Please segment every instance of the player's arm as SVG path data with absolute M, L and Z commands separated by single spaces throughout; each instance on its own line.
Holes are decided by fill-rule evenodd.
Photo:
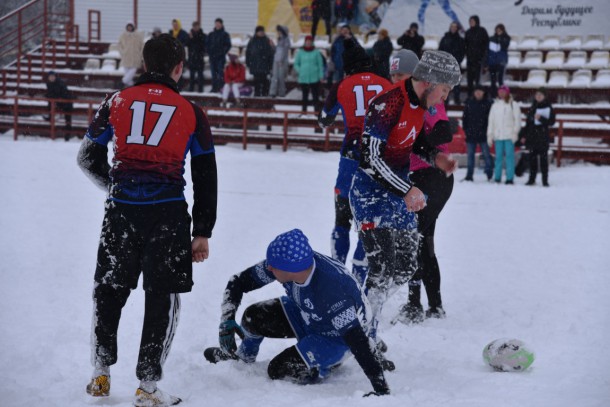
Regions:
M 338 101 L 338 89 L 339 83 L 335 83 L 331 89 L 327 97 L 323 107 L 319 113 L 318 120 L 319 125 L 323 128 L 327 127 L 333 124 L 340 108 Z
M 107 192 L 110 184 L 110 175 L 109 177 L 110 166 L 108 162 L 108 150 L 107 145 L 113 137 L 113 130 L 109 123 L 110 113 L 110 107 L 116 93 L 107 97 L 100 106 L 93 120 L 90 124 L 80 147 L 77 158 L 77 162 L 79 166 L 83 171 L 97 186 Z
M 357 324 L 343 334 L 343 339 L 350 349 L 356 360 L 370 381 L 374 390 L 373 394 L 380 395 L 390 394 L 390 390 L 384 376 L 382 364 L 376 357 L 374 351 L 371 346 L 368 338 L 360 324 Z
M 216 221 L 217 209 L 217 169 L 215 157 L 215 152 L 210 127 L 207 118 L 201 109 L 193 104 L 197 122 L 194 136 L 191 145 L 191 173 L 193 185 L 194 197 L 194 202 L 192 211 L 193 223 L 193 229 L 192 233 L 193 237 L 202 237 L 207 238 L 211 237 L 212 231 Z
M 370 169 L 365 170 L 369 175 L 392 193 L 402 197 L 406 195 L 410 189 L 412 185 L 394 172 L 384 159 L 384 153 L 389 135 L 393 127 L 397 124 L 400 117 L 400 108 L 402 104 L 396 102 L 393 98 L 402 97 L 400 93 L 391 91 L 377 96 L 371 103 L 367 110 L 362 138 L 362 155 L 361 159 L 370 164 Z
M 230 278 L 223 294 L 223 299 L 221 307 L 221 320 L 219 326 L 219 343 L 221 348 L 225 353 L 233 355 L 237 348 L 235 340 L 235 334 L 243 337 L 241 328 L 236 321 L 236 314 L 244 294 L 257 289 L 276 280 L 271 273 L 266 268 L 266 262 L 263 261 L 255 265 Z

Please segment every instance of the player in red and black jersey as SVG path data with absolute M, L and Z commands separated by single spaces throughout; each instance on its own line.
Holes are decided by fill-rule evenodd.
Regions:
M 347 76 L 332 87 L 318 118 L 319 124 L 323 127 L 327 127 L 333 123 L 340 109 L 342 111 L 345 135 L 340 153 L 340 160 L 338 174 L 335 186 L 335 225 L 331 237 L 331 249 L 333 258 L 345 263 L 350 246 L 349 233 L 353 216 L 350 209 L 348 196 L 354 173 L 358 167 L 360 156 L 360 142 L 364 124 L 366 109 L 373 98 L 392 85 L 388 80 L 373 73 L 372 61 L 365 51 L 354 39 L 345 40 L 343 56 L 344 69 Z M 365 264 L 365 254 L 362 244 L 358 242 L 353 261 L 353 272 L 363 284 L 367 272 Z
M 217 192 L 217 175 L 214 146 L 207 118 L 200 108 L 180 96 L 176 83 L 181 76 L 184 62 L 184 47 L 168 34 L 147 41 L 143 51 L 146 73 L 141 76 L 135 85 L 114 93 L 104 100 L 89 127 L 79 152 L 78 163 L 85 173 L 99 186 L 108 192 L 108 197 L 98 253 L 94 290 L 94 310 L 92 342 L 93 377 L 86 391 L 93 396 L 108 396 L 110 388 L 110 366 L 117 362 L 117 332 L 121 311 L 132 289 L 136 288 L 141 272 L 145 294 L 145 315 L 136 374 L 140 382 L 134 401 L 135 406 L 172 405 L 180 402 L 179 398 L 163 393 L 155 384 L 162 376 L 162 366 L 168 354 L 177 325 L 180 306 L 179 293 L 190 292 L 192 285 L 192 263 L 206 260 L 209 252 L 208 243 L 216 218 Z M 191 218 L 184 195 L 184 166 L 187 153 L 191 155 L 191 170 L 194 194 L 192 217 L 193 228 L 191 241 Z M 108 163 L 108 144 L 112 140 L 115 147 L 111 168 Z
M 427 51 L 415 68 L 412 78 L 399 82 L 375 98 L 367 110 L 361 148 L 360 166 L 355 174 L 349 195 L 350 203 L 362 242 L 367 255 L 369 273 L 366 281 L 367 295 L 373 311 L 373 337 L 383 305 L 389 296 L 401 285 L 406 283 L 416 271 L 417 265 L 418 237 L 416 212 L 426 205 L 424 194 L 409 179 L 410 156 L 413 151 L 431 165 L 449 173 L 455 170 L 457 162 L 444 153 L 431 146 L 418 137 L 423 125 L 425 111 L 446 99 L 451 89 L 460 81 L 460 64 L 449 54 L 442 51 Z

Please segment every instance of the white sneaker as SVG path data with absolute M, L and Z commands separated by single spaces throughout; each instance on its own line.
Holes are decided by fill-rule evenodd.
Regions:
M 179 404 L 182 400 L 180 398 L 167 394 L 163 393 L 158 387 L 153 393 L 149 393 L 142 389 L 138 388 L 134 397 L 134 406 L 139 407 L 162 407 L 171 406 Z

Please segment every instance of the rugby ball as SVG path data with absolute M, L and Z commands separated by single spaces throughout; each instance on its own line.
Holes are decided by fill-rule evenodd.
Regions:
M 513 371 L 524 371 L 534 362 L 534 354 L 528 346 L 523 342 L 517 339 L 509 339 L 502 338 L 493 341 L 486 346 L 483 351 L 483 360 L 496 371 L 512 372 Z

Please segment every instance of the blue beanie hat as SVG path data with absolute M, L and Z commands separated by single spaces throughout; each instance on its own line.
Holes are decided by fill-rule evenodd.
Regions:
M 309 269 L 313 264 L 313 251 L 309 244 L 308 240 L 301 230 L 297 229 L 278 235 L 269 245 L 267 251 L 267 263 L 272 267 L 285 272 L 300 272 Z

